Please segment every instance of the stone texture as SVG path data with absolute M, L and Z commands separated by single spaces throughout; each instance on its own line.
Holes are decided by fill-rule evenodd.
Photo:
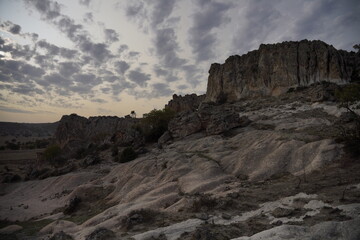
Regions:
M 179 114 L 172 120 L 170 122 L 168 127 L 170 135 L 174 138 L 181 138 L 201 131 L 205 131 L 207 135 L 214 135 L 222 133 L 236 127 L 244 126 L 248 125 L 250 121 L 245 117 L 240 118 L 238 113 L 235 112 L 231 107 L 227 107 L 223 105 L 215 105 L 206 103 L 202 103 L 199 107 L 198 111 L 194 112 L 183 112 Z
M 224 64 L 215 63 L 210 66 L 207 90 L 205 101 L 210 102 L 231 102 L 246 97 L 271 95 L 276 96 L 285 92 L 291 87 L 304 86 L 323 81 L 331 82 L 340 84 L 349 82 L 351 79 L 356 80 L 359 76 L 358 72 L 360 55 L 353 52 L 348 52 L 336 49 L 332 46 L 320 41 L 313 41 L 303 40 L 299 42 L 285 42 L 276 44 L 260 45 L 259 49 L 240 56 L 237 55 L 229 57 Z
M 202 101 L 205 99 L 205 95 L 201 95 L 197 96 L 196 94 L 192 94 L 183 96 L 174 94 L 173 97 L 173 99 L 169 101 L 166 107 L 167 107 L 176 112 L 189 111 L 193 111 L 197 109 Z
M 69 152 L 74 152 L 78 149 L 86 146 L 91 143 L 95 143 L 99 144 L 108 142 L 112 140 L 114 142 L 123 145 L 141 144 L 143 141 L 139 133 L 132 128 L 132 126 L 139 122 L 139 119 L 131 118 L 105 117 L 102 116 L 98 117 L 85 118 L 74 114 L 62 116 L 55 134 L 56 143 L 60 145 L 61 148 L 65 149 Z

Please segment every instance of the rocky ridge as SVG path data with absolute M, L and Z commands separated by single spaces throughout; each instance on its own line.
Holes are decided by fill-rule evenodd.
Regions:
M 359 79 L 360 53 L 349 52 L 337 50 L 332 46 L 320 41 L 313 41 L 303 40 L 299 42 L 286 42 L 274 44 L 263 44 L 257 49 L 241 56 L 236 55 L 228 58 L 224 64 L 215 63 L 210 66 L 207 90 L 205 101 L 220 102 L 229 102 L 236 101 L 242 98 L 258 96 L 266 96 L 270 95 L 275 96 L 282 94 L 292 87 L 305 86 L 323 81 L 341 84 L 347 83 L 353 80 Z
M 118 145 L 141 145 L 144 141 L 143 137 L 137 131 L 132 128 L 135 124 L 139 122 L 139 119 L 131 118 L 105 117 L 94 117 L 86 118 L 73 114 L 63 116 L 60 121 L 54 136 L 55 136 L 56 142 L 62 148 L 70 152 L 73 152 L 77 149 L 84 147 L 91 143 L 95 143 L 100 144 L 112 141 L 113 142 L 117 142 Z

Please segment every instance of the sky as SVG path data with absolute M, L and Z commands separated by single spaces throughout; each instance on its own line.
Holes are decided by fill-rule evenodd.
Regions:
M 206 91 L 208 72 L 212 62 L 222 63 L 231 55 L 241 55 L 258 48 L 261 43 L 275 43 L 284 41 L 315 40 L 322 40 L 338 49 L 353 50 L 352 46 L 360 42 L 360 0 L 354 0 L 196 0 L 0 0 L 0 121 L 19 122 L 54 122 L 60 120 L 62 115 L 74 113 L 83 116 L 125 116 L 134 110 L 139 117 L 153 109 L 162 109 L 174 94 L 181 95 L 194 93 L 203 95 Z

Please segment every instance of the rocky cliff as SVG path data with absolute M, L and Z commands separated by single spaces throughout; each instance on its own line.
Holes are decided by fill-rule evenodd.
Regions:
M 85 118 L 74 114 L 62 116 L 55 134 L 56 143 L 60 145 L 62 148 L 66 148 L 70 151 L 83 147 L 90 143 L 103 143 L 109 141 L 113 141 L 120 145 L 125 145 L 140 144 L 144 141 L 141 135 L 131 127 L 139 121 L 139 119 L 131 118 L 122 118 L 105 116 Z
M 204 100 L 205 96 L 206 95 L 201 95 L 197 96 L 196 94 L 191 94 L 183 96 L 174 94 L 172 100 L 170 100 L 166 106 L 167 107 L 176 112 L 191 111 L 197 110 L 199 106 L 202 101 Z
M 320 41 L 313 41 L 303 40 L 299 42 L 286 42 L 275 44 L 260 45 L 259 49 L 240 56 L 237 55 L 229 57 L 224 64 L 215 63 L 211 65 L 209 72 L 207 91 L 205 101 L 222 102 L 231 102 L 245 97 L 270 95 L 275 96 L 285 92 L 291 87 L 304 86 L 323 81 L 332 82 L 340 84 L 345 83 L 359 78 L 360 53 L 348 52 L 336 49 L 332 46 Z

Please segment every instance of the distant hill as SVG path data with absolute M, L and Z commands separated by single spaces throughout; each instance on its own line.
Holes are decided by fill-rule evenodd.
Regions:
M 58 122 L 50 123 L 22 123 L 4 122 L 0 122 L 0 136 L 6 137 L 4 136 L 27 137 L 48 137 L 53 136 L 55 132 L 58 125 Z

